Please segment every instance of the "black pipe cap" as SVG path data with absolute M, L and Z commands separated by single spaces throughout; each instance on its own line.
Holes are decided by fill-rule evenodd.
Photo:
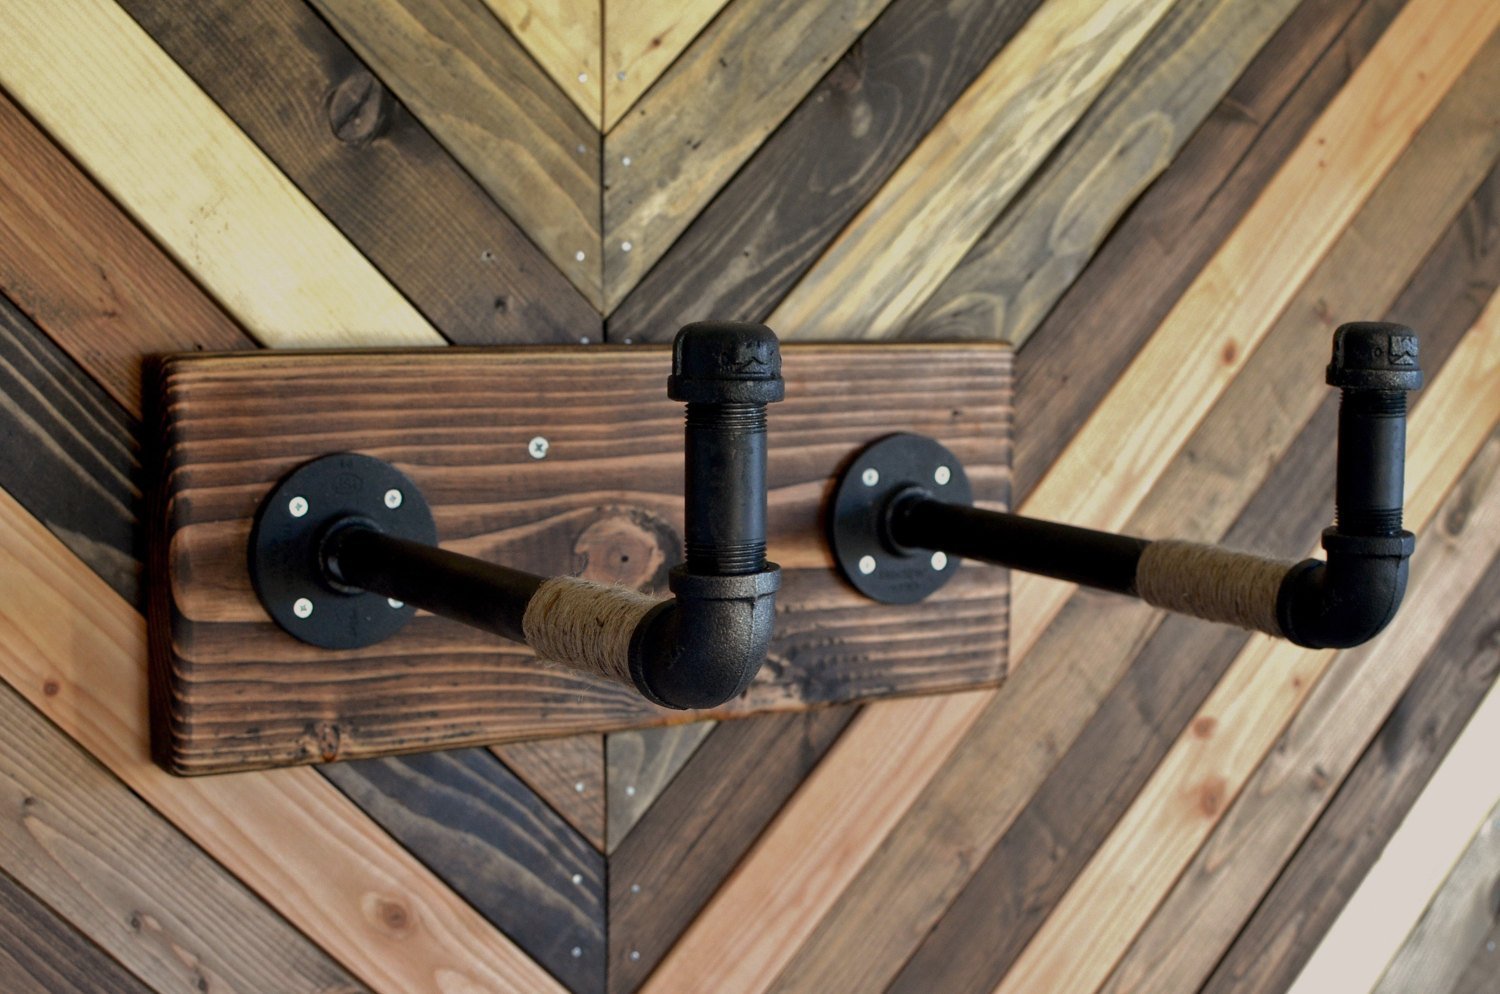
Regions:
M 1337 388 L 1359 390 L 1408 391 L 1420 389 L 1423 379 L 1419 364 L 1419 348 L 1417 334 L 1410 328 L 1400 324 L 1377 322 L 1357 322 L 1342 325 L 1335 330 L 1332 359 L 1327 369 L 1327 383 Z
M 782 400 L 784 392 L 778 339 L 770 329 L 758 323 L 726 322 L 696 322 L 683 327 L 676 336 L 673 347 L 673 370 L 667 383 L 670 399 L 692 403 L 724 404 L 733 403 L 765 404 Z

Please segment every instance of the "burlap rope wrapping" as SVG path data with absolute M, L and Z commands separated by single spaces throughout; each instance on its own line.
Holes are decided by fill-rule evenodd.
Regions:
M 626 588 L 569 577 L 556 577 L 546 580 L 528 602 L 522 623 L 524 637 L 542 661 L 632 686 L 629 668 L 629 643 L 639 621 L 661 601 Z
M 1282 580 L 1294 563 L 1184 541 L 1156 541 L 1149 544 L 1140 557 L 1136 574 L 1136 591 L 1142 599 L 1158 607 L 1285 637 L 1276 619 L 1277 596 Z

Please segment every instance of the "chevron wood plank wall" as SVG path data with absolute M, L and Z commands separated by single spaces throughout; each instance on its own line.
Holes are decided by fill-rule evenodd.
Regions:
M 4 991 L 743 992 L 1067 992 L 1497 991 L 1493 755 L 1500 598 L 1500 11 L 1494 0 L 947 0 L 12 0 L 0 6 L 0 985 Z M 149 762 L 142 582 L 141 359 L 164 351 L 370 344 L 659 342 L 702 318 L 765 320 L 786 340 L 999 339 L 1017 345 L 1015 495 L 1027 513 L 1103 528 L 1231 543 L 1287 556 L 1311 551 L 1331 509 L 1335 401 L 1318 381 L 1332 327 L 1349 319 L 1403 320 L 1421 331 L 1428 386 L 1414 399 L 1407 526 L 1421 535 L 1408 604 L 1389 632 L 1356 651 L 1312 653 L 1047 580 L 1015 577 L 1012 676 L 999 690 L 317 767 L 181 781 Z M 1390 862 L 1427 848 L 1428 874 L 1402 891 Z M 1452 795 L 1474 800 L 1442 833 L 1424 826 Z

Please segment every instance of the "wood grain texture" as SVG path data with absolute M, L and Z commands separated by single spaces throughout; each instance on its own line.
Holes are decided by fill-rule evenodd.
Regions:
M 882 338 L 894 335 L 951 270 L 1084 113 L 1125 60 L 1172 5 L 1164 0 L 1136 0 L 1102 5 L 1043 4 L 844 230 L 774 311 L 769 322 L 795 339 Z
M 1347 82 L 1403 6 L 1405 0 L 1314 0 L 1304 3 L 1258 55 L 1173 163 L 1136 205 L 1026 343 L 1018 369 L 1017 408 L 1027 429 L 1017 438 L 1016 491 L 1024 499 L 1086 421 L 1095 404 L 1121 374 L 1334 97 Z
M 383 82 L 469 172 L 597 309 L 601 303 L 599 192 L 600 135 L 587 119 L 560 91 L 480 0 L 312 0 L 313 5 Z
M 929 812 L 934 821 L 908 819 L 882 849 L 879 872 L 844 897 L 795 959 L 782 980 L 790 990 L 819 976 L 832 985 L 847 981 L 849 970 L 899 969 L 900 954 L 878 955 L 890 947 L 877 937 L 906 933 L 936 919 L 968 876 L 972 850 L 961 840 L 951 848 L 933 846 L 934 839 L 966 840 L 973 831 L 992 844 L 1008 810 L 1017 811 L 1056 760 L 1056 740 L 1068 741 L 1089 717 L 1092 705 L 1123 669 L 1131 654 L 1129 639 L 1110 626 L 1118 621 L 1110 598 L 1081 593 L 1076 609 L 1082 620 L 1060 629 L 1053 641 L 1058 661 L 1033 670 L 1020 665 L 1000 695 L 952 719 L 973 722 L 989 708 L 978 728 L 955 753 L 929 798 L 914 809 Z M 831 761 L 844 752 L 874 749 L 912 721 L 930 720 L 931 715 L 920 712 L 922 701 L 868 707 L 839 744 Z M 1125 522 L 1107 517 L 1098 521 L 1078 503 L 1084 491 L 1023 503 L 1022 512 L 1103 527 L 1118 527 Z M 1094 422 L 1088 441 L 1069 450 L 1073 458 L 1106 460 L 1117 437 L 1116 425 Z M 1030 638 L 1051 617 L 1066 589 L 1032 587 Z M 847 936 L 864 951 L 856 960 L 831 953 L 842 946 L 831 935 Z M 1006 754 L 1010 775 L 998 782 L 988 777 L 994 754 Z M 1187 427 L 1166 417 L 1151 422 L 1155 431 L 1169 435 Z M 1144 450 L 1176 452 L 1182 442 L 1160 436 Z M 1145 495 L 1144 487 L 1110 510 L 1129 513 Z M 1022 663 L 1031 645 L 1012 638 L 1012 666 Z M 1204 383 L 1205 408 L 1217 396 L 1223 384 Z M 1081 664 L 1102 658 L 1119 660 L 1112 671 Z M 1365 74 L 1365 88 L 1376 89 L 1385 83 L 1383 74 Z M 805 792 L 794 803 L 812 803 L 813 792 Z M 1141 410 L 1158 407 L 1155 396 Z M 843 870 L 848 875 L 859 873 L 858 865 Z M 1152 370 L 1153 381 L 1159 385 L 1159 370 Z M 1302 246 L 1284 248 L 1294 255 Z M 1097 480 L 1086 489 L 1097 493 Z M 1334 122 L 1350 112 L 1341 109 Z M 1188 326 L 1177 331 L 1187 339 Z M 939 772 L 929 766 L 927 778 Z
M 1475 951 L 1463 973 L 1448 994 L 1491 994 L 1500 964 L 1500 920 L 1497 921 L 1486 938 Z M 1500 919 L 1500 913 L 1495 916 Z
M 1367 874 L 1290 988 L 1288 994 L 1313 994 L 1341 982 L 1356 990 L 1374 989 L 1390 956 L 1419 922 L 1423 911 L 1500 792 L 1500 767 L 1492 761 L 1500 751 L 1500 697 L 1493 685 Z
M 1092 257 L 1122 214 L 1171 162 L 1251 60 L 1298 5 L 1295 0 L 1244 3 L 1233 0 L 1200 0 L 1175 4 L 1128 60 L 1019 197 L 1012 202 L 900 330 L 902 337 L 999 339 L 1020 346 Z
M 564 989 L 311 769 L 186 781 L 171 776 L 150 761 L 147 723 L 146 630 L 144 620 L 7 495 L 0 496 L 0 652 L 0 676 L 144 799 L 286 917 L 288 921 L 374 989 L 389 994 L 450 991 L 457 987 L 536 994 Z
M 301 0 L 277 0 L 253 4 L 180 0 L 130 0 L 122 5 L 308 197 L 450 341 L 469 344 L 599 340 L 601 321 L 592 307 L 339 37 Z
M 635 990 L 698 912 L 722 880 L 853 717 L 850 708 L 832 708 L 792 715 L 778 715 L 721 724 L 612 856 L 609 901 L 609 992 L 619 994 Z
M 600 852 L 606 851 L 606 780 L 603 736 L 583 735 L 566 738 L 502 744 L 492 750 L 527 786 L 545 801 Z
M 986 989 L 995 983 L 1107 833 L 1248 636 L 1183 618 L 1165 618 L 1145 606 L 1080 590 L 1042 640 L 937 785 L 809 942 L 783 983 L 789 991 L 825 982 L 840 965 L 838 951 L 876 935 L 881 953 L 860 955 L 859 983 L 877 987 L 901 969 L 893 991 Z M 1125 531 L 1138 534 L 1177 535 L 1287 553 L 1313 543 L 1326 521 L 1333 476 L 1335 395 L 1315 386 L 1328 339 L 1306 330 L 1323 322 L 1290 307 L 1261 349 L 1164 473 Z M 1309 308 L 1325 300 L 1327 320 L 1345 320 L 1394 296 L 1444 216 L 1439 210 L 1411 225 L 1412 243 L 1372 269 L 1364 236 L 1341 240 L 1298 296 Z M 1398 301 L 1398 310 L 1424 330 L 1424 359 L 1437 371 L 1480 310 L 1452 308 L 1452 258 L 1429 260 L 1435 280 Z M 1401 199 L 1406 183 L 1391 183 L 1355 222 L 1366 233 L 1412 222 Z M 1013 759 L 1006 779 L 980 788 L 989 758 L 1002 750 Z M 1443 172 L 1443 147 L 1430 144 L 1415 181 Z M 1500 278 L 1500 267 L 1493 262 L 1461 269 L 1464 282 Z M 1017 754 L 1036 749 L 1037 764 L 1018 771 Z M 916 865 L 952 869 L 920 878 Z M 1463 237 L 1468 224 L 1454 222 L 1448 236 Z M 904 953 L 920 940 L 922 946 L 903 967 Z M 974 852 L 989 853 L 971 870 Z M 1001 702 L 1018 693 L 1014 711 Z M 924 940 L 923 924 L 936 927 Z
M 1333 659 L 1333 652 L 1313 652 L 1263 636 L 1252 636 L 1193 720 L 1201 734 L 1178 739 L 1111 834 L 995 990 L 1006 992 L 1025 990 L 1028 984 L 1096 989 L 1204 841 Z M 1420 532 L 1500 416 L 1500 336 L 1490 340 L 1489 328 L 1500 316 L 1500 300 L 1495 300 L 1459 346 L 1410 422 L 1406 527 Z M 1087 955 L 1078 955 L 1077 935 L 1086 928 L 1091 934 Z M 1476 393 L 1493 399 L 1472 405 Z
M 1457 616 L 1319 818 L 1235 942 L 1202 989 L 1206 991 L 1285 991 L 1399 824 L 1500 673 L 1500 643 L 1496 637 L 1500 600 L 1492 595 L 1500 581 L 1500 561 L 1495 561 L 1465 600 Z M 1445 530 L 1459 524 L 1470 508 L 1459 500 L 1446 507 Z
M 142 588 L 143 538 L 135 528 L 142 511 L 143 474 L 137 440 L 139 425 L 4 296 L 0 294 L 0 439 L 0 478 L 11 494 L 126 599 L 137 604 L 144 604 Z
M 37 712 L 8 686 L 0 686 L 0 809 L 0 866 L 154 990 L 210 990 L 253 994 L 270 990 L 349 994 L 363 989 L 343 970 Z M 93 989 L 114 991 L 122 988 L 106 984 Z
M 673 62 L 726 4 L 727 0 L 681 0 L 671 3 L 660 3 L 653 0 L 600 0 L 604 25 L 603 131 L 608 132 Z
M 1496 918 L 1495 896 L 1500 880 L 1500 804 L 1485 819 L 1425 910 L 1419 924 L 1405 940 L 1374 988 L 1374 994 L 1393 994 L 1413 990 L 1449 991 L 1457 984 L 1471 959 L 1486 939 Z
M 611 312 L 693 219 L 891 0 L 735 0 L 716 18 L 638 104 L 613 128 L 605 140 L 603 182 L 604 312 Z
M 200 349 L 225 351 L 252 344 L 227 316 L 7 97 L 0 93 L 0 152 L 6 168 L 0 169 L 0 289 L 132 415 L 141 416 L 142 354 Z
M 485 0 L 486 4 L 591 123 L 600 131 L 608 130 L 603 118 L 603 98 L 605 90 L 602 67 L 604 0 L 567 0 L 561 3 L 532 0 Z
M 917 0 L 895 0 L 720 192 L 609 317 L 610 339 L 667 340 L 678 325 L 707 313 L 761 321 L 979 73 L 997 55 L 1038 5 L 1040 0 L 973 0 L 937 5 Z
M 0 983 L 9 994 L 91 994 L 98 991 L 109 991 L 121 994 L 150 994 L 150 990 L 21 887 L 7 874 L 0 870 Z
M 606 748 L 608 779 L 608 799 L 607 852 L 612 853 L 696 751 L 715 726 L 713 722 L 701 721 L 694 723 L 614 733 L 607 737 Z
M 113 0 L 83 0 L 63 6 L 33 0 L 5 4 L 0 25 L 0 84 L 216 298 L 248 331 L 264 344 L 296 346 L 366 343 L 413 345 L 440 343 L 443 339 Z
M 452 888 L 576 994 L 603 991 L 605 976 L 604 859 L 487 750 L 476 749 L 331 765 L 323 773 Z
M 302 762 L 691 720 L 648 704 L 631 689 L 536 665 L 529 650 L 433 616 L 419 616 L 391 641 L 335 654 L 293 640 L 270 623 L 250 587 L 244 552 L 255 508 L 276 480 L 305 460 L 333 451 L 359 450 L 395 463 L 429 496 L 445 547 L 544 575 L 575 573 L 665 593 L 666 571 L 681 558 L 681 410 L 661 389 L 670 362 L 664 348 L 292 354 L 173 358 L 163 375 L 164 451 L 172 603 L 155 617 L 162 636 L 157 687 L 171 696 L 156 725 L 162 752 L 181 773 Z M 836 577 L 823 536 L 822 506 L 839 466 L 866 442 L 897 430 L 939 437 L 964 461 L 978 500 L 1003 506 L 1007 498 L 1008 349 L 978 345 L 959 348 L 909 346 L 872 350 L 823 345 L 784 351 L 790 397 L 771 412 L 777 443 L 769 456 L 769 553 L 784 568 L 777 628 L 767 663 L 746 695 L 708 714 L 719 716 L 992 684 L 1004 677 L 1007 610 L 1004 570 L 966 569 L 930 600 L 906 608 L 870 603 Z M 623 567 L 608 554 L 624 531 L 642 550 Z M 525 442 L 538 434 L 552 442 L 545 464 L 530 457 Z M 317 436 L 303 430 L 310 414 L 321 421 Z

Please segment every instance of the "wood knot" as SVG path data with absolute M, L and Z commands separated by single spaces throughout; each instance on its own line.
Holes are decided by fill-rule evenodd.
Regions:
M 634 590 L 665 589 L 668 569 L 682 558 L 679 540 L 669 523 L 643 510 L 614 508 L 606 511 L 581 531 L 574 543 L 573 552 L 584 560 L 581 578 L 604 584 L 619 584 Z
M 373 896 L 367 900 L 367 911 L 378 925 L 393 935 L 399 935 L 409 932 L 414 926 L 413 917 L 405 904 L 398 900 L 381 896 Z
M 367 145 L 386 132 L 394 107 L 394 101 L 384 86 L 368 71 L 360 69 L 339 82 L 330 92 L 327 103 L 327 111 L 331 131 L 340 142 L 357 147 Z
M 1191 725 L 1191 731 L 1194 736 L 1200 739 L 1208 739 L 1217 728 L 1218 720 L 1211 716 L 1201 716 L 1193 721 Z
M 60 693 L 60 685 L 59 681 L 53 678 L 49 678 L 44 681 L 42 688 L 44 696 L 53 697 Z
M 321 721 L 316 723 L 313 730 L 319 754 L 323 762 L 332 762 L 340 756 L 342 733 L 337 723 Z
M 1208 818 L 1215 818 L 1222 811 L 1227 792 L 1227 783 L 1223 777 L 1211 777 L 1202 783 L 1197 792 L 1197 807 L 1201 814 Z

